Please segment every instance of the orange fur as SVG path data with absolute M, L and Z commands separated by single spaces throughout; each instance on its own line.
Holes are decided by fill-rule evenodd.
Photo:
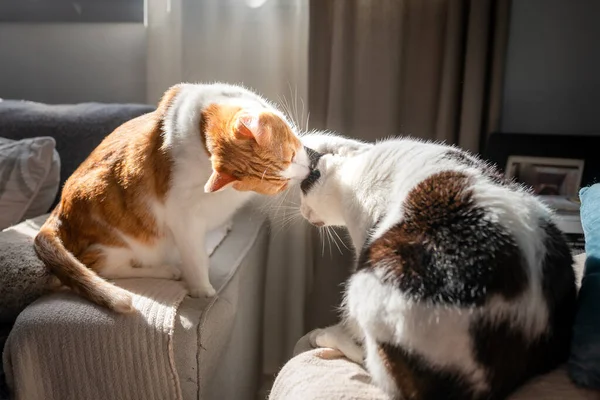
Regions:
M 214 174 L 221 174 L 226 177 L 225 181 L 233 182 L 233 188 L 242 191 L 253 191 L 264 194 L 270 195 L 278 193 L 286 189 L 288 180 L 280 176 L 281 171 L 285 170 L 291 163 L 296 152 L 302 146 L 300 141 L 285 121 L 272 112 L 264 110 L 251 115 L 245 110 L 239 107 L 214 104 L 204 110 L 202 119 L 205 124 L 205 141 L 207 150 L 211 155 Z M 256 127 L 249 127 L 248 122 L 254 117 Z
M 148 202 L 149 198 L 163 205 L 169 192 L 173 171 L 173 159 L 163 139 L 164 118 L 181 89 L 176 86 L 166 92 L 155 111 L 126 122 L 106 137 L 65 183 L 60 202 L 40 231 L 35 240 L 36 253 L 49 269 L 64 284 L 94 302 L 120 312 L 132 311 L 131 294 L 113 285 L 96 274 L 104 267 L 104 253 L 101 247 L 121 248 L 129 246 L 118 232 L 145 244 L 151 245 L 165 234 L 165 227 L 159 224 Z M 242 108 L 213 104 L 202 110 L 200 132 L 208 155 L 213 167 L 213 175 L 207 184 L 207 191 L 219 190 L 230 183 L 237 190 L 273 194 L 286 188 L 287 180 L 278 176 L 290 163 L 294 154 L 301 144 L 285 121 L 266 110 L 254 116 L 256 124 L 249 128 L 244 122 L 248 123 L 248 112 Z

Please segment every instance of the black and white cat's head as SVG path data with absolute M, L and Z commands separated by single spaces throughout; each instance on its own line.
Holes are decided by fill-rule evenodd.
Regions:
M 312 153 L 311 157 L 314 161 L 311 170 L 311 174 L 301 184 L 302 193 L 300 210 L 303 217 L 315 226 L 346 226 L 343 207 L 344 203 L 343 198 L 345 190 L 349 183 L 346 165 L 354 160 L 355 156 L 371 146 L 362 142 L 330 135 L 313 135 L 309 139 L 305 137 L 302 141 Z
M 336 170 L 341 161 L 337 156 L 330 154 L 325 154 L 320 156 L 318 163 L 315 166 L 308 178 L 301 183 L 301 189 L 302 193 L 300 210 L 303 217 L 312 224 L 319 227 L 332 225 L 339 226 L 344 226 L 345 222 L 341 210 L 342 204 L 341 199 L 340 180 Z

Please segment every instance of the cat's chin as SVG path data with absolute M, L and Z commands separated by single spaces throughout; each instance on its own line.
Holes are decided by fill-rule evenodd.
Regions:
M 305 220 L 309 221 L 308 222 L 314 226 L 318 227 L 322 227 L 326 225 L 325 222 L 318 218 L 312 210 L 304 204 L 302 204 L 300 208 L 300 211 Z

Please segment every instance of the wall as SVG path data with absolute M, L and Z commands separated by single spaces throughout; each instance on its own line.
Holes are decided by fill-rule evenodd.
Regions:
M 600 1 L 588 0 L 513 0 L 505 75 L 501 128 L 502 132 L 574 134 L 600 134 L 600 25 L 598 21 L 600 14 Z
M 2 23 L 0 27 L 0 98 L 24 99 L 52 103 L 70 103 L 87 101 L 110 102 L 144 102 L 146 94 L 146 40 L 144 24 L 134 23 L 45 24 L 12 24 Z

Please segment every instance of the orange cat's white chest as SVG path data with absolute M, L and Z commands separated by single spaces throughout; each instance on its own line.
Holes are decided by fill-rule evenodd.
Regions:
M 169 195 L 165 204 L 165 223 L 171 230 L 178 229 L 180 224 L 176 222 L 182 218 L 186 219 L 190 223 L 183 229 L 188 230 L 190 225 L 200 225 L 206 230 L 210 230 L 218 227 L 230 220 L 234 213 L 254 195 L 249 192 L 239 192 L 229 188 L 220 192 L 210 193 L 204 193 L 203 187 L 198 187 L 194 188 L 184 188 L 174 189 Z

